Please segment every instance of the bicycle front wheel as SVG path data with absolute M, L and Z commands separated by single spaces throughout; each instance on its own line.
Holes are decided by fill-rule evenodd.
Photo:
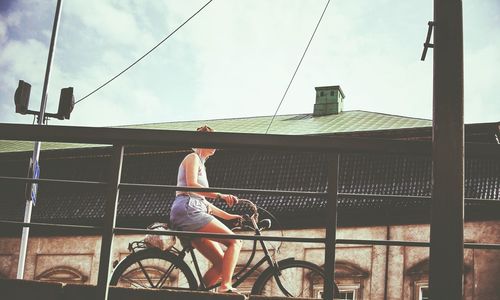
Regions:
M 114 271 L 109 284 L 113 286 L 140 288 L 152 288 L 187 289 L 192 290 L 197 289 L 198 285 L 193 273 L 187 264 L 176 255 L 169 252 L 164 252 L 158 249 L 152 248 L 138 251 L 128 256 L 118 264 Z
M 309 262 L 297 260 L 284 260 L 278 262 L 279 270 L 272 267 L 267 269 L 259 276 L 254 285 L 252 290 L 252 294 L 268 296 L 275 296 L 305 298 L 315 298 L 322 299 L 324 286 L 325 275 L 323 270 L 318 266 Z M 339 291 L 334 283 L 334 294 Z

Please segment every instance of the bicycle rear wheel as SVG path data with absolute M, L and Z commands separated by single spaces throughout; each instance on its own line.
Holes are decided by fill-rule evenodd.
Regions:
M 259 276 L 254 285 L 252 290 L 252 294 L 268 296 L 275 296 L 305 298 L 315 298 L 322 299 L 324 286 L 325 275 L 323 270 L 318 266 L 309 262 L 297 260 L 285 260 L 278 262 L 279 267 L 279 272 L 271 267 L 267 269 Z M 334 293 L 338 293 L 337 285 L 334 285 Z
M 118 264 L 114 271 L 109 285 L 116 286 L 138 288 L 152 288 L 187 289 L 192 290 L 197 289 L 198 285 L 193 273 L 187 264 L 176 255 L 169 252 L 164 252 L 158 249 L 152 248 L 138 251 L 128 256 Z

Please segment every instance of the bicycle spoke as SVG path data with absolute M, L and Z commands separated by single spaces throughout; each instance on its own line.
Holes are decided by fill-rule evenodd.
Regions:
M 127 282 L 131 284 L 129 285 L 132 287 L 137 287 L 148 288 L 148 287 L 141 284 L 141 283 L 130 278 L 125 276 L 122 276 L 121 279 L 122 280 Z
M 274 283 L 277 285 L 276 288 L 279 288 L 284 295 L 288 297 L 298 297 L 309 296 L 308 289 L 309 285 L 307 285 L 307 281 L 303 280 L 304 277 L 303 270 L 282 270 L 280 275 L 275 277 L 276 282 Z M 303 271 L 299 272 L 296 271 Z
M 175 267 L 172 263 L 172 265 L 170 265 L 168 269 L 161 277 L 157 285 L 155 286 L 158 288 L 162 288 L 165 283 L 165 282 L 171 274 L 172 270 L 173 271 Z
M 293 296 L 283 284 L 283 283 L 279 275 L 277 276 L 275 276 L 276 283 L 281 291 L 283 292 L 285 296 L 289 297 L 293 297 Z M 298 296 L 302 296 L 302 292 L 301 294 Z
M 140 262 L 142 261 L 139 261 L 137 262 L 139 266 L 149 283 L 150 283 L 151 287 L 155 287 L 155 286 L 152 281 L 144 267 L 142 263 Z
M 287 261 L 280 264 L 280 271 L 274 270 L 269 271 L 260 279 L 258 284 L 254 288 L 254 293 L 272 297 L 275 296 L 311 298 L 320 298 L 323 290 L 324 276 L 322 271 L 318 266 L 302 261 Z

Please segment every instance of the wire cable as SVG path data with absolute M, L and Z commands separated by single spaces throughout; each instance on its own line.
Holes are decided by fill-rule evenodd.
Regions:
M 186 20 L 167 36 L 157 44 L 151 49 L 138 59 L 119 73 L 107 81 L 91 92 L 77 101 L 76 100 L 75 105 L 80 102 L 87 98 L 98 91 L 105 86 L 120 76 L 127 71 L 144 58 L 152 52 L 174 34 L 188 22 L 204 9 L 209 4 L 214 0 L 210 0 Z
M 318 28 L 327 9 L 329 5 L 330 1 L 331 0 L 328 0 L 319 19 L 313 32 L 307 45 L 297 66 L 285 91 L 277 108 L 269 124 L 265 133 L 266 134 L 267 134 L 283 102 L 292 83 L 298 71 L 312 41 Z

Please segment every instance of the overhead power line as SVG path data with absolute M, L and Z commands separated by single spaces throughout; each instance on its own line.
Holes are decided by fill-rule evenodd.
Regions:
M 205 8 L 209 4 L 214 0 L 210 0 L 198 10 L 180 25 L 173 31 L 157 44 L 138 59 L 135 61 L 130 65 L 113 77 L 88 94 L 77 101 L 74 103 L 76 104 L 82 101 L 98 91 L 105 86 L 110 83 L 117 78 L 127 71 L 144 58 L 152 52 L 168 39 L 187 23 Z
M 297 66 L 282 97 L 280 102 L 269 124 L 265 133 L 266 134 L 267 134 L 279 110 L 279 109 L 283 102 L 292 83 L 298 71 L 312 41 L 319 26 L 328 7 L 330 2 L 330 0 L 328 0 L 317 23 L 315 28 L 303 53 Z

